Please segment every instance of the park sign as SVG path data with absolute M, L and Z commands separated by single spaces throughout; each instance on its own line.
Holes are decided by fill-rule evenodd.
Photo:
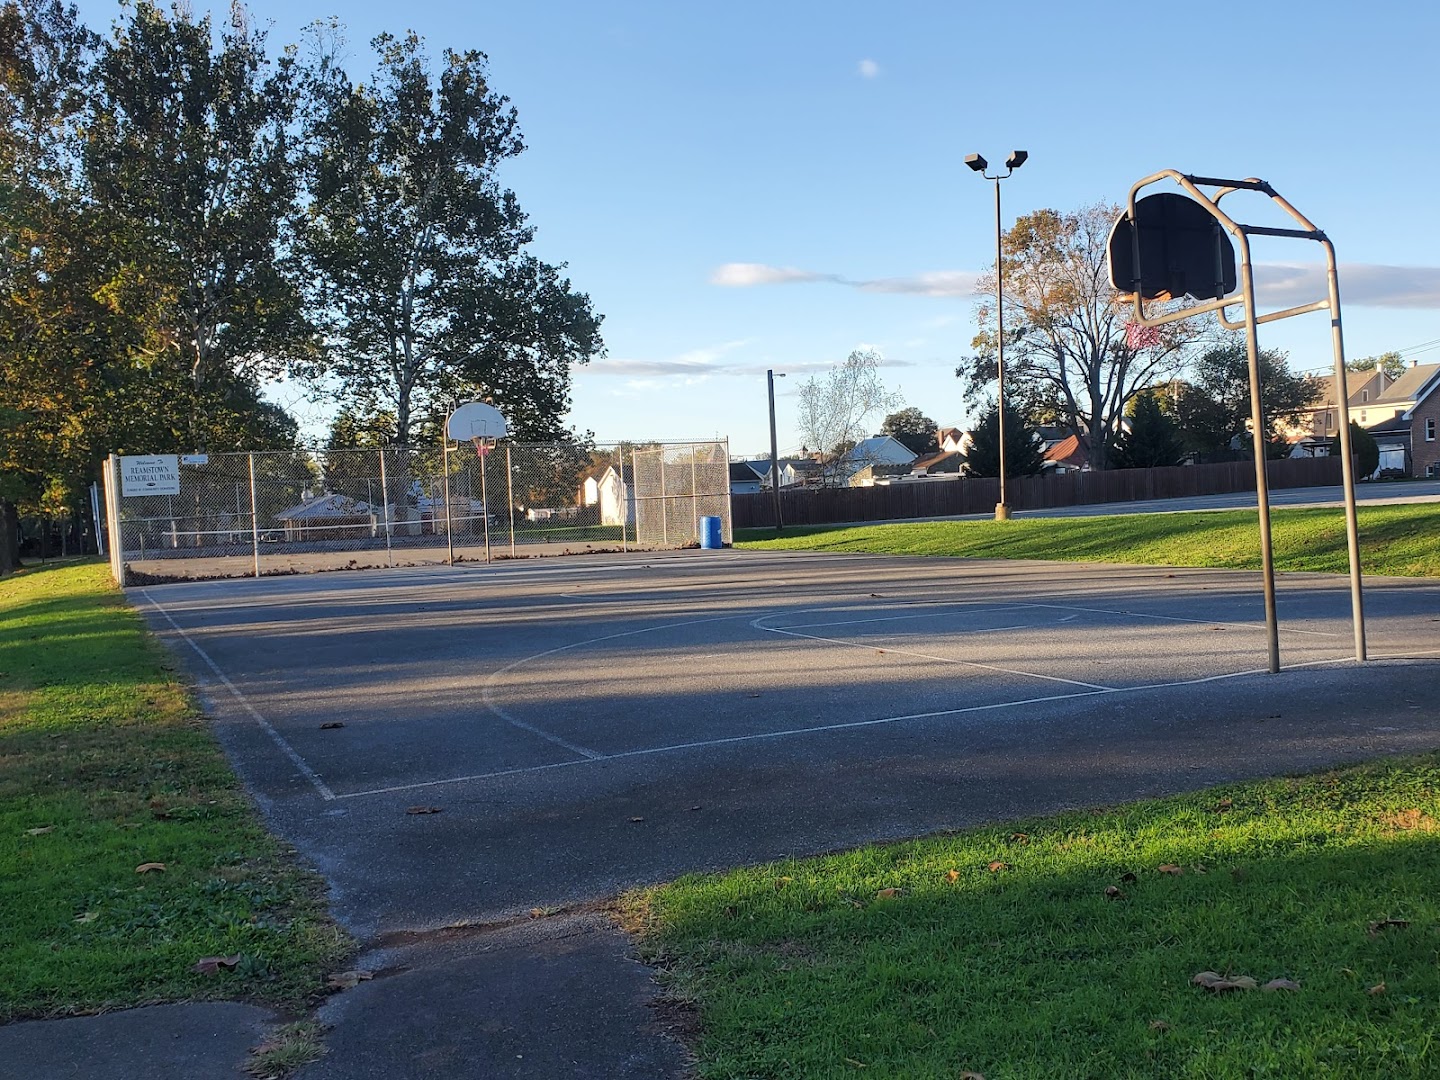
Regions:
M 179 495 L 180 488 L 179 457 L 173 455 L 120 456 L 121 490 L 124 497 L 154 495 Z

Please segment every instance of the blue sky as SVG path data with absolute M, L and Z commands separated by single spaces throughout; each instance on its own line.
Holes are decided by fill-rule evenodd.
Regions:
M 1440 222 L 1433 188 L 1439 171 L 1433 53 L 1440 13 L 1417 3 L 1254 2 L 1208 18 L 1202 5 L 973 4 L 919 0 L 695 4 L 657 0 L 459 4 L 257 0 L 249 6 L 277 44 L 295 40 L 308 21 L 337 14 L 347 26 L 354 76 L 367 71 L 371 35 L 414 28 L 439 50 L 477 48 L 489 54 L 494 88 L 513 99 L 529 149 L 502 174 L 538 227 L 537 254 L 567 264 L 573 282 L 603 314 L 608 356 L 576 372 L 571 422 L 603 439 L 729 435 L 737 457 L 768 449 L 764 370 L 788 371 L 777 396 L 781 453 L 797 448 L 795 384 L 865 345 L 884 355 L 886 382 L 942 425 L 968 420 L 953 371 L 974 333 L 972 281 L 994 258 L 992 189 L 962 165 L 970 151 L 1000 162 L 1013 147 L 1029 150 L 1031 160 L 1004 185 L 1004 221 L 1034 209 L 1122 201 L 1134 180 L 1160 169 L 1268 180 L 1335 241 L 1349 356 L 1440 344 Z M 1261 345 L 1287 349 L 1296 370 L 1329 365 L 1328 321 L 1318 314 L 1261 327 Z M 1256 241 L 1257 262 L 1314 264 L 1319 249 L 1299 241 Z M 97 29 L 110 21 L 116 5 L 88 0 L 80 9 Z M 1280 224 L 1257 196 L 1241 220 Z M 1271 291 L 1272 300 L 1320 299 L 1304 287 Z M 1309 281 L 1310 272 L 1271 270 L 1270 280 Z M 325 407 L 294 403 L 313 426 Z M 1440 359 L 1437 349 L 1412 354 L 1423 363 Z

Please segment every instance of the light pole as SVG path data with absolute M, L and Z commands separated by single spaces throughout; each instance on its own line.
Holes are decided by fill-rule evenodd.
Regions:
M 1004 375 L 1003 270 L 1000 180 L 1008 177 L 1028 160 L 1028 151 L 1014 149 L 1006 161 L 1006 173 L 992 176 L 987 174 L 988 162 L 979 153 L 966 156 L 964 163 L 983 178 L 994 181 L 995 201 L 997 327 L 997 367 L 999 438 L 999 501 L 995 509 L 995 520 L 1009 520 L 1010 512 L 1006 492 L 1006 441 Z
M 776 532 L 782 530 L 779 465 L 778 460 L 774 394 L 774 379 L 786 377 L 784 373 L 777 374 L 771 369 L 767 369 L 767 387 L 769 411 L 769 423 L 771 462 L 771 481 Z

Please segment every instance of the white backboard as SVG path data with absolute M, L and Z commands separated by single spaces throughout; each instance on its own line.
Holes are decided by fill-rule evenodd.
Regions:
M 498 409 L 482 402 L 469 402 L 458 407 L 447 420 L 446 431 L 448 438 L 457 441 L 468 441 L 474 438 L 502 438 L 508 433 L 505 419 Z

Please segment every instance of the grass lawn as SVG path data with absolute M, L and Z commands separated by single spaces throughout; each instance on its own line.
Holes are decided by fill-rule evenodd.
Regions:
M 705 1078 L 1024 1078 L 1434 1077 L 1440 1074 L 1440 824 L 1440 755 L 1300 777 L 1245 784 L 1115 809 L 1074 813 L 819 858 L 686 878 L 627 898 L 650 960 L 661 966 L 671 994 L 699 1010 L 698 1073 Z M 1203 971 L 1297 984 L 1297 989 L 1213 991 L 1191 983 Z
M 324 977 L 349 951 L 349 942 L 327 916 L 321 881 L 264 831 L 186 689 L 109 578 L 107 566 L 91 563 L 28 569 L 0 581 L 0 913 L 0 1021 L 195 998 L 249 999 L 296 1009 L 323 990 Z M 193 967 L 206 957 L 223 957 L 234 963 L 206 973 Z
M 770 529 L 738 530 L 736 548 L 838 551 L 1017 559 L 1047 559 L 1180 566 L 1260 569 L 1258 518 L 1254 510 L 1125 515 L 1079 518 L 1021 518 L 1008 521 L 936 521 L 850 527 L 788 527 L 778 539 Z M 1358 514 L 1363 572 L 1370 574 L 1406 576 L 1440 576 L 1440 504 L 1359 507 Z M 1273 510 L 1272 535 L 1277 570 L 1348 573 L 1343 511 L 1337 509 L 1305 508 Z

